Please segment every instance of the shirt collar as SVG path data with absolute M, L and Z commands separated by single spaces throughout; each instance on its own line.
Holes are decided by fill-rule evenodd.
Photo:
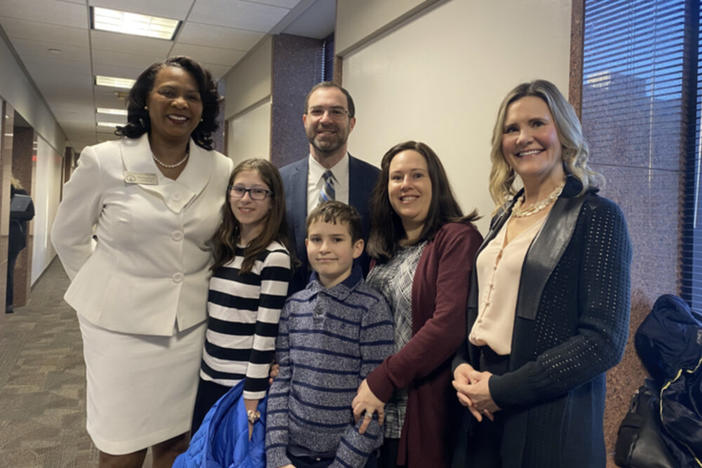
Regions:
M 348 180 L 349 168 L 349 156 L 348 151 L 337 164 L 330 169 L 336 181 L 341 181 Z M 309 177 L 311 181 L 318 182 L 322 179 L 323 174 L 328 170 L 323 166 L 310 154 L 308 155 L 309 163 Z
M 363 274 L 359 265 L 355 261 L 351 273 L 344 281 L 330 288 L 325 288 L 319 281 L 316 271 L 311 274 L 310 281 L 305 290 L 304 290 L 309 297 L 322 293 L 336 298 L 343 301 L 353 292 L 363 279 Z

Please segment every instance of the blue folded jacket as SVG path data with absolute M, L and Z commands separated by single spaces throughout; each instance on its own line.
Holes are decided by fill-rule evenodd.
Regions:
M 243 395 L 243 388 L 244 380 L 232 388 L 216 402 L 206 415 L 201 426 L 192 437 L 188 450 L 177 457 L 172 468 L 265 468 L 265 429 L 266 397 L 259 402 L 258 409 L 261 414 L 260 420 L 255 424 L 251 439 L 248 438 L 248 422 Z

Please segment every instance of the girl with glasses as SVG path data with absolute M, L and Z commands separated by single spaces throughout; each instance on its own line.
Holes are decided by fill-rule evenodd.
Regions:
M 249 159 L 239 164 L 232 173 L 227 190 L 228 201 L 223 210 L 223 219 L 213 239 L 215 263 L 212 268 L 207 308 L 209 317 L 192 426 L 192 435 L 196 432 L 212 405 L 231 388 L 243 384 L 243 396 L 249 422 L 249 438 L 259 418 L 258 403 L 266 396 L 270 364 L 273 360 L 280 312 L 287 296 L 291 272 L 285 216 L 285 200 L 282 183 L 278 170 L 266 159 Z

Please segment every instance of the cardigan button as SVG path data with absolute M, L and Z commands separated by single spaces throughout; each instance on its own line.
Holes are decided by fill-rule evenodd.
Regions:
M 179 283 L 183 281 L 184 276 L 182 272 L 178 272 L 172 275 L 172 281 L 175 283 Z

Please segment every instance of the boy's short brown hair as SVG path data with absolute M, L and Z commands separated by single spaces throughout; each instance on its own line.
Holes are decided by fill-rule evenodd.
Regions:
M 352 244 L 362 238 L 361 218 L 359 213 L 356 208 L 338 201 L 330 201 L 321 204 L 314 208 L 312 212 L 308 215 L 306 222 L 306 232 L 309 232 L 309 228 L 312 223 L 318 221 L 335 224 L 340 223 L 347 223 Z

